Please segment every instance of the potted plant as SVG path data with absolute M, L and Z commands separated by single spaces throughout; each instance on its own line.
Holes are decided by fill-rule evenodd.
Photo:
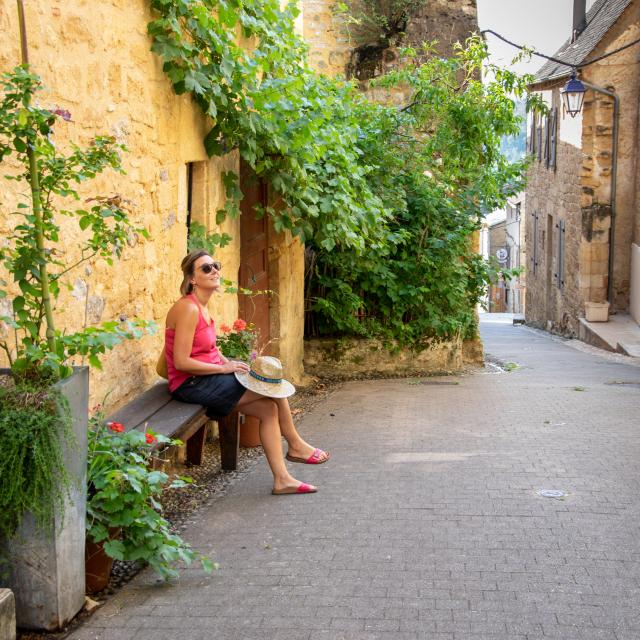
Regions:
M 105 423 L 102 414 L 96 413 L 90 420 L 87 477 L 88 488 L 87 507 L 87 548 L 86 557 L 87 587 L 92 592 L 100 591 L 107 586 L 113 559 L 146 562 L 165 580 L 176 576 L 175 562 L 181 561 L 189 564 L 197 557 L 205 570 L 211 571 L 214 565 L 208 558 L 197 553 L 179 536 L 171 531 L 170 524 L 163 516 L 159 498 L 165 488 L 181 488 L 190 482 L 190 478 L 178 477 L 170 481 L 169 476 L 156 468 L 158 446 L 176 445 L 180 442 L 155 433 L 149 429 L 144 432 L 136 430 L 126 431 L 124 425 L 116 422 Z
M 224 324 L 220 325 L 220 333 L 217 337 L 217 346 L 225 357 L 248 362 L 256 357 L 257 334 L 254 325 L 239 318 L 230 326 Z M 244 447 L 255 447 L 261 444 L 259 433 L 260 420 L 253 416 L 242 415 L 240 433 L 240 445 Z
M 18 626 L 29 628 L 57 629 L 74 616 L 84 603 L 84 571 L 86 440 L 88 393 L 88 369 L 74 369 L 74 364 L 100 365 L 100 356 L 123 340 L 139 337 L 150 325 L 145 322 L 109 322 L 75 331 L 61 330 L 56 321 L 56 303 L 71 271 L 88 260 L 99 256 L 111 265 L 129 241 L 147 231 L 131 226 L 127 201 L 119 195 L 89 198 L 82 206 L 67 206 L 80 199 L 75 186 L 110 168 L 121 173 L 120 155 L 125 148 L 112 137 L 99 135 L 86 147 L 70 146 L 66 153 L 54 141 L 56 132 L 72 115 L 62 108 L 45 108 L 33 99 L 42 86 L 39 77 L 30 72 L 26 59 L 26 43 L 23 38 L 23 64 L 0 77 L 0 163 L 9 161 L 10 180 L 18 181 L 17 192 L 26 194 L 10 214 L 15 223 L 0 247 L 0 260 L 6 279 L 0 278 L 0 349 L 9 365 L 0 383 L 0 528 L 0 560 L 9 561 L 7 585 L 14 591 Z

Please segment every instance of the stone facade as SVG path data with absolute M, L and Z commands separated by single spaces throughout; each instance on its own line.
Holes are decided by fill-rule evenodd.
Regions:
M 547 167 L 537 148 L 528 174 L 526 227 L 527 245 L 527 322 L 571 336 L 578 335 L 579 318 L 584 315 L 585 302 L 605 302 L 608 296 L 610 234 L 612 225 L 611 190 L 612 162 L 613 100 L 600 92 L 589 90 L 586 95 L 582 114 L 573 119 L 563 113 L 559 91 L 567 80 L 563 78 L 552 82 L 541 82 L 534 86 L 558 112 L 557 157 L 555 167 Z M 638 152 L 638 103 L 640 88 L 637 72 L 637 48 L 632 47 L 581 70 L 580 77 L 584 81 L 616 93 L 620 100 L 613 262 L 612 305 L 617 311 L 628 311 L 630 296 L 630 267 L 632 243 L 640 243 L 640 183 L 636 179 Z M 588 57 L 587 61 L 620 47 L 640 37 L 640 3 L 636 0 L 630 4 Z
M 238 154 L 209 160 L 202 142 L 209 125 L 189 96 L 176 96 L 157 56 L 150 51 L 151 42 L 145 29 L 153 16 L 146 0 L 113 0 L 97 3 L 84 0 L 72 3 L 55 0 L 44 3 L 26 3 L 31 66 L 43 79 L 46 90 L 39 98 L 42 104 L 64 107 L 72 113 L 72 121 L 58 126 L 55 142 L 64 148 L 70 141 L 85 145 L 95 135 L 109 132 L 128 145 L 123 160 L 126 176 L 107 172 L 81 190 L 81 196 L 118 193 L 134 202 L 132 220 L 150 231 L 151 240 L 137 239 L 127 249 L 122 260 L 109 267 L 102 259 L 94 260 L 71 274 L 72 291 L 61 294 L 59 324 L 71 331 L 83 326 L 86 311 L 89 324 L 124 317 L 138 317 L 158 321 L 159 334 L 119 346 L 104 359 L 104 370 L 91 372 L 92 401 L 99 402 L 109 393 L 109 406 L 117 405 L 156 380 L 154 365 L 163 340 L 162 329 L 167 309 L 179 295 L 180 261 L 186 252 L 187 164 L 193 163 L 192 217 L 212 231 L 228 232 L 235 240 L 215 255 L 223 262 L 225 277 L 236 280 L 239 266 L 239 220 L 229 220 L 219 227 L 215 225 L 215 211 L 225 203 L 221 171 L 238 170 Z M 277 328 L 276 350 L 287 360 L 288 375 L 295 380 L 302 376 L 303 321 L 303 250 L 290 236 L 270 234 L 270 266 L 276 273 L 272 279 L 271 325 Z M 0 0 L 0 70 L 7 71 L 20 62 L 16 3 L 12 0 Z M 0 235 L 8 234 L 12 220 L 8 214 L 18 201 L 18 185 L 3 181 L 0 193 Z M 230 323 L 237 317 L 238 301 L 235 294 L 221 294 L 211 304 L 212 315 L 220 323 Z M 71 241 L 66 243 L 72 257 L 78 252 Z
M 380 49 L 372 75 L 378 75 L 398 64 L 399 46 L 412 46 L 419 47 L 424 41 L 437 40 L 436 50 L 443 55 L 450 56 L 455 42 L 463 42 L 474 32 L 478 31 L 476 0 L 431 0 L 420 4 L 410 15 L 404 32 L 392 37 L 389 47 Z M 315 69 L 328 75 L 349 74 L 349 68 L 354 62 L 354 50 L 363 45 L 375 46 L 377 42 L 361 43 L 349 37 L 334 9 L 336 3 L 331 0 L 301 0 L 300 5 L 303 11 L 304 37 L 311 44 L 310 60 Z

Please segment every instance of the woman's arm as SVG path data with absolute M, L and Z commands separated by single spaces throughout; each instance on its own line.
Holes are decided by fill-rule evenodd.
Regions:
M 200 375 L 230 373 L 237 371 L 248 371 L 248 366 L 243 363 L 226 361 L 221 365 L 203 362 L 190 357 L 193 345 L 193 341 L 199 317 L 199 309 L 192 303 L 184 299 L 175 315 L 175 333 L 173 353 L 174 368 L 192 375 Z

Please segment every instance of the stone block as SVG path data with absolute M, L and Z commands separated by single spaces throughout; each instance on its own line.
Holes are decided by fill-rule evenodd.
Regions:
M 0 640 L 16 640 L 16 635 L 15 599 L 11 590 L 4 588 L 0 588 Z

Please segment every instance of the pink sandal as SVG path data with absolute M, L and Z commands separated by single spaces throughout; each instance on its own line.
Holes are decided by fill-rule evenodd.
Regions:
M 288 452 L 286 455 L 286 459 L 291 462 L 309 464 L 321 464 L 325 462 L 330 458 L 330 454 L 318 448 L 316 448 L 310 457 L 306 459 L 294 456 L 291 456 Z M 321 459 L 322 454 L 326 454 L 326 458 Z
M 315 486 L 304 483 L 301 483 L 298 487 L 294 488 L 287 488 L 279 490 L 273 489 L 272 492 L 273 495 L 289 495 L 302 494 L 313 493 L 317 492 L 317 488 Z

